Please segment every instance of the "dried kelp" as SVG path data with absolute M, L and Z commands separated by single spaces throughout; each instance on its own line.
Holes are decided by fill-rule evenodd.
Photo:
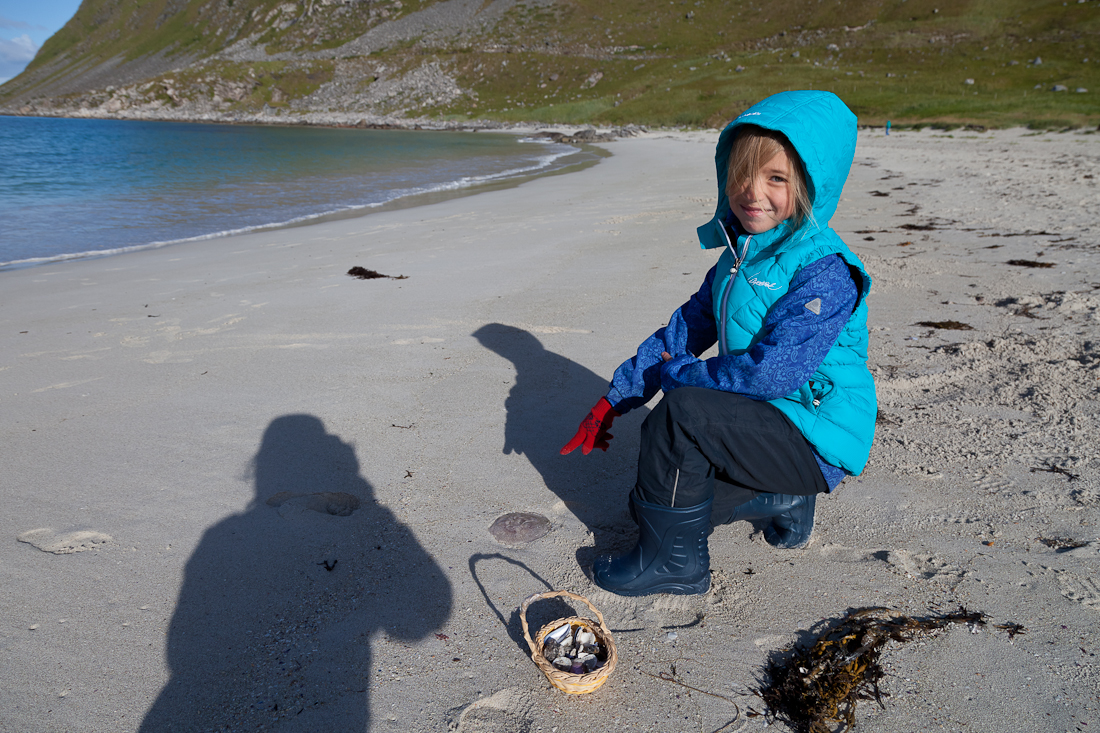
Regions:
M 1056 537 L 1050 538 L 1039 537 L 1038 541 L 1049 547 L 1058 551 L 1068 550 L 1086 546 L 1088 542 L 1073 539 Z
M 1025 627 L 1018 623 L 1012 622 L 1007 622 L 1003 624 L 995 624 L 994 628 L 1006 631 L 1010 640 L 1015 638 L 1015 636 L 1025 634 L 1027 630 Z
M 406 275 L 393 276 L 385 275 L 371 269 L 364 268 L 360 266 L 355 266 L 348 271 L 347 275 L 361 279 L 376 279 L 385 278 L 399 280 L 408 279 Z
M 968 324 L 953 320 L 947 321 L 922 321 L 914 325 L 943 330 L 975 330 Z
M 1026 232 L 1000 233 L 979 234 L 980 237 L 1013 237 L 1026 236 L 1030 237 L 1039 236 L 1058 236 L 1057 234 L 1045 231 L 1032 232 L 1031 230 Z
M 1030 467 L 1030 473 L 1041 472 L 1063 475 L 1067 477 L 1069 481 L 1075 481 L 1080 478 L 1078 474 L 1075 474 L 1060 466 L 1055 465 L 1047 461 L 1042 467 Z
M 882 707 L 885 694 L 879 688 L 879 681 L 886 675 L 879 661 L 884 645 L 891 640 L 904 643 L 954 624 L 986 624 L 986 615 L 961 608 L 952 613 L 913 617 L 882 607 L 854 609 L 837 621 L 825 623 L 827 627 L 807 646 L 775 653 L 765 666 L 765 681 L 755 692 L 767 705 L 767 717 L 782 721 L 798 733 L 829 733 L 845 730 L 855 724 L 854 713 L 858 699 L 873 699 Z
M 901 419 L 895 416 L 885 413 L 881 409 L 877 411 L 876 420 L 876 425 L 893 426 L 900 426 L 902 423 Z
M 1014 259 L 1006 262 L 1006 264 L 1014 266 L 1033 268 L 1051 268 L 1056 264 L 1052 262 L 1043 262 L 1031 260 L 1019 259 Z

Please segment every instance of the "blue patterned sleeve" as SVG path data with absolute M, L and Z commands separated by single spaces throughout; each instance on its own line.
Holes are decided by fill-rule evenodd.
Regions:
M 666 349 L 673 354 L 680 354 L 670 361 L 656 366 L 660 373 L 660 387 L 666 391 L 683 386 L 696 386 L 737 393 L 759 400 L 777 399 L 793 392 L 809 379 L 832 347 L 856 306 L 858 291 L 848 266 L 838 254 L 817 260 L 804 267 L 794 278 L 787 293 L 774 304 L 764 321 L 761 338 L 747 352 L 737 355 L 723 355 L 701 360 L 694 356 L 700 351 Z M 810 309 L 807 304 L 820 299 L 819 313 Z
M 712 305 L 712 286 L 716 269 L 712 267 L 699 290 L 683 305 L 674 312 L 667 326 L 658 330 L 640 345 L 635 356 L 627 360 L 616 370 L 606 397 L 616 411 L 623 413 L 646 404 L 661 388 L 661 353 L 666 351 L 671 354 L 702 354 L 718 340 Z

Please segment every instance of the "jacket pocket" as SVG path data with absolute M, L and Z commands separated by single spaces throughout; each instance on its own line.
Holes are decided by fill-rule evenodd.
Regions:
M 820 411 L 823 405 L 830 401 L 836 394 L 837 391 L 832 381 L 824 377 L 819 373 L 815 373 L 807 383 L 803 387 L 805 394 L 805 400 L 803 403 L 807 408 L 816 413 Z

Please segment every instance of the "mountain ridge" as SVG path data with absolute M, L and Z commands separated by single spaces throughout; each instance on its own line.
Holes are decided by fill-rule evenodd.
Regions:
M 786 88 L 827 88 L 840 94 L 866 124 L 945 124 L 1077 126 L 1100 124 L 1100 67 L 1100 0 L 1070 3 L 1011 0 L 963 0 L 941 10 L 937 0 L 775 0 L 768 2 L 577 0 L 85 0 L 72 20 L 45 43 L 25 72 L 0 87 L 0 113 L 92 117 L 322 124 L 479 126 L 520 122 L 718 126 L 761 97 Z

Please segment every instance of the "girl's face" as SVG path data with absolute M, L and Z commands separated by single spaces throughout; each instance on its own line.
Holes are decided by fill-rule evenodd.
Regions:
M 752 181 L 743 181 L 739 187 L 729 186 L 727 191 L 733 213 L 747 233 L 758 234 L 771 230 L 794 214 L 794 202 L 789 183 L 791 176 L 792 164 L 786 152 L 782 150 L 759 169 Z

